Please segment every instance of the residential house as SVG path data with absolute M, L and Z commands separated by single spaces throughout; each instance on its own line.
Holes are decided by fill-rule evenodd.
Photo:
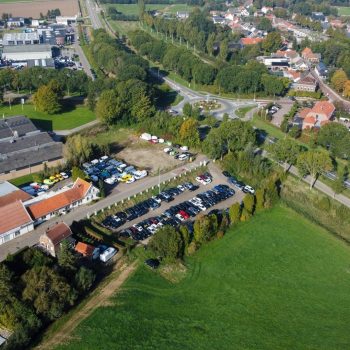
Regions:
M 251 45 L 253 45 L 263 42 L 264 39 L 262 38 L 242 38 L 241 37 L 240 42 L 243 47 Z
M 284 57 L 289 58 L 291 64 L 298 61 L 300 57 L 298 53 L 295 50 L 289 49 L 285 50 L 278 50 L 275 55 L 279 57 Z
M 312 73 L 306 72 L 308 73 L 302 75 L 298 81 L 293 83 L 292 86 L 293 89 L 298 91 L 315 92 L 317 88 L 317 82 L 315 78 L 310 74 Z
M 326 66 L 323 62 L 320 62 L 315 68 L 315 72 L 317 73 L 320 78 L 325 79 L 327 78 L 328 74 L 328 70 Z
M 321 22 L 325 21 L 326 17 L 325 16 L 322 12 L 312 12 L 311 17 L 312 20 L 315 21 L 321 21 Z
M 28 211 L 35 222 L 35 224 L 39 224 L 44 221 L 48 220 L 57 215 L 63 215 L 80 205 L 88 203 L 97 198 L 99 190 L 90 183 L 81 179 L 79 177 L 71 188 L 65 188 L 57 194 L 52 195 L 48 194 L 47 198 L 45 194 L 27 205 Z
M 226 23 L 226 19 L 224 17 L 218 16 L 213 16 L 212 19 L 214 24 L 218 24 L 222 25 Z
M 93 246 L 82 242 L 78 242 L 75 247 L 75 251 L 80 254 L 84 257 L 89 258 L 97 258 L 99 255 L 99 249 Z
M 335 106 L 331 102 L 327 101 L 317 101 L 313 108 L 307 108 L 300 111 L 298 116 L 302 119 L 302 129 L 310 129 L 315 127 L 318 128 L 330 122 L 334 114 L 335 110 Z
M 308 62 L 315 64 L 319 63 L 321 58 L 321 55 L 318 53 L 313 53 L 313 52 L 310 48 L 306 47 L 302 52 L 302 58 Z
M 39 242 L 40 246 L 44 248 L 49 254 L 55 257 L 59 254 L 62 242 L 66 241 L 72 246 L 74 246 L 75 241 L 72 237 L 72 232 L 69 226 L 63 222 L 57 223 L 53 226 L 47 229 L 44 234 L 40 236 Z
M 292 69 L 288 69 L 283 72 L 283 76 L 295 82 L 299 81 L 301 77 L 301 72 Z
M 16 200 L 16 201 L 5 204 L 0 208 L 0 245 L 9 241 L 21 235 L 28 233 L 34 229 L 33 221 L 23 204 L 20 200 Z
M 181 11 L 177 11 L 176 16 L 178 19 L 183 20 L 187 19 L 189 16 L 189 12 Z
M 297 70 L 301 71 L 305 71 L 309 69 L 309 67 L 302 58 L 297 59 L 293 64 L 293 67 Z

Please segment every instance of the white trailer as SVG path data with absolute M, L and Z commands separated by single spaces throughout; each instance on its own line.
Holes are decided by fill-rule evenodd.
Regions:
M 110 260 L 117 252 L 118 251 L 114 248 L 112 247 L 108 247 L 101 255 L 100 253 L 100 259 L 102 262 L 106 262 Z

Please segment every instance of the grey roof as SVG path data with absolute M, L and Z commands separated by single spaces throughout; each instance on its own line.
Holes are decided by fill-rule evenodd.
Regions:
M 34 44 L 32 45 L 22 45 L 6 46 L 3 48 L 3 52 L 4 54 L 9 53 L 15 53 L 22 52 L 26 53 L 33 52 L 51 52 L 51 47 L 50 45 L 42 44 Z
M 62 158 L 62 143 L 56 142 L 51 143 L 42 145 L 36 148 L 27 150 L 22 150 L 22 152 L 16 152 L 9 155 L 4 159 L 0 159 L 0 173 L 8 172 L 12 170 L 16 170 L 39 164 L 43 162 Z
M 21 151 L 26 152 L 30 150 L 35 150 L 43 145 L 54 142 L 47 132 L 40 132 L 32 135 L 28 135 L 17 138 L 12 140 L 4 141 L 0 142 L 0 160 L 3 155 L 9 155 L 13 153 L 17 153 Z
M 62 158 L 62 143 L 54 141 L 48 133 L 39 131 L 29 119 L 23 116 L 17 116 L 10 118 L 0 120 L 0 174 L 14 170 L 25 168 L 32 165 L 40 164 L 45 161 Z
M 27 67 L 33 67 L 37 66 L 47 68 L 54 68 L 55 66 L 54 60 L 51 58 L 46 58 L 48 59 L 26 60 L 27 64 Z
M 18 136 L 22 136 L 28 133 L 35 132 L 37 131 L 37 129 L 32 122 L 32 121 L 24 116 L 16 116 L 12 117 L 3 119 L 0 119 L 0 142 L 5 139 L 8 139 L 13 137 L 13 131 L 17 131 Z
M 12 184 L 7 181 L 0 181 L 0 197 L 8 194 L 18 190 L 18 188 Z

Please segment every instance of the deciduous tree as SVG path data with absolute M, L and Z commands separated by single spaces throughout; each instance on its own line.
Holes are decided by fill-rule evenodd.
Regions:
M 297 165 L 300 175 L 303 176 L 310 175 L 310 189 L 312 188 L 317 178 L 322 172 L 326 172 L 332 170 L 332 162 L 328 154 L 324 151 L 314 150 L 304 152 L 300 153 L 297 159 Z

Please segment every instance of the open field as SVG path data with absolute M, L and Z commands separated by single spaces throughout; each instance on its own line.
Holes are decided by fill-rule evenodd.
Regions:
M 146 11 L 152 11 L 157 10 L 161 12 L 168 13 L 176 14 L 179 11 L 189 11 L 189 12 L 194 8 L 192 7 L 191 7 L 186 4 L 175 4 L 171 5 L 167 4 L 146 4 Z M 115 8 L 120 12 L 125 15 L 138 15 L 139 11 L 138 5 L 136 4 L 108 4 L 105 8 L 111 7 Z
M 10 12 L 14 16 L 21 16 L 28 17 L 39 18 L 40 13 L 46 14 L 48 10 L 59 8 L 62 16 L 72 16 L 78 14 L 79 12 L 78 0 L 48 0 L 40 1 L 42 0 L 32 1 L 18 1 L 12 0 L 6 1 L 0 0 L 0 13 L 6 13 Z
M 343 16 L 350 16 L 350 7 L 337 7 L 338 11 L 338 15 Z
M 261 213 L 248 222 L 235 227 L 222 239 L 208 244 L 186 262 L 188 269 L 186 277 L 176 284 L 172 284 L 156 273 L 143 266 L 129 279 L 108 305 L 99 308 L 78 326 L 69 342 L 54 348 L 59 350 L 122 349 L 252 349 L 295 349 L 342 350 L 350 347 L 350 336 L 348 330 L 350 319 L 349 271 L 350 248 L 322 229 L 291 210 L 283 207 L 277 207 L 267 212 Z
M 87 123 L 92 121 L 96 119 L 94 113 L 84 106 L 78 106 L 74 108 L 66 108 L 59 114 L 50 115 L 46 113 L 35 111 L 33 104 L 25 104 L 22 111 L 21 105 L 13 105 L 11 109 L 7 106 L 0 107 L 0 116 L 8 117 L 18 115 L 24 115 L 31 119 L 36 126 L 41 129 L 49 131 L 56 130 L 69 130 Z

